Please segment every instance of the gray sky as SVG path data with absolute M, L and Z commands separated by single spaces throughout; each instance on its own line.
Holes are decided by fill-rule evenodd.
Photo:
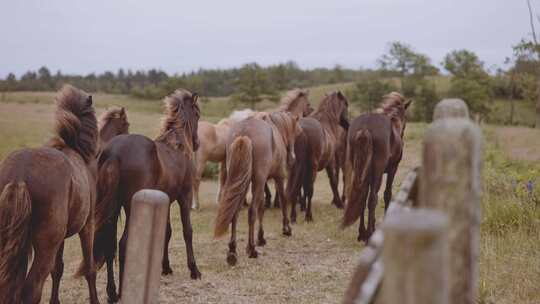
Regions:
M 386 50 L 389 41 L 399 40 L 411 44 L 417 51 L 428 54 L 437 65 L 449 50 L 465 48 L 475 51 L 488 67 L 494 64 L 502 65 L 505 57 L 512 55 L 511 46 L 530 33 L 526 0 L 345 0 L 323 1 L 315 0 L 263 1 L 249 0 L 146 1 L 112 0 L 83 1 L 37 0 L 2 0 L 0 4 L 0 77 L 4 77 L 10 71 L 19 75 L 30 69 L 36 70 L 44 64 L 54 72 L 59 69 L 64 73 L 95 73 L 122 68 L 141 69 L 160 68 L 170 73 L 182 72 L 200 68 L 231 67 L 254 61 L 264 65 L 293 60 L 303 67 L 329 67 L 338 64 L 354 68 L 375 66 L 376 59 Z M 540 0 L 531 0 L 540 9 Z

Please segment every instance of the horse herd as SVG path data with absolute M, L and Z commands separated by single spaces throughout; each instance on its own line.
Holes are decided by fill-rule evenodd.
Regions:
M 305 211 L 306 221 L 313 220 L 311 203 L 316 173 L 326 168 L 333 194 L 332 205 L 345 209 L 342 226 L 346 227 L 361 219 L 358 240 L 367 241 L 375 228 L 375 207 L 383 173 L 387 173 L 384 201 L 387 208 L 391 198 L 392 182 L 402 155 L 406 117 L 405 112 L 411 101 L 394 92 L 384 96 L 380 108 L 373 112 L 360 115 L 348 124 L 348 99 L 339 91 L 326 94 L 316 111 L 309 104 L 307 91 L 296 89 L 288 92 L 277 109 L 265 112 L 239 111 L 215 125 L 201 121 L 197 94 L 180 88 L 164 99 L 165 115 L 160 132 L 155 139 L 128 133 L 129 125 L 124 107 L 107 110 L 97 122 L 91 94 L 66 84 L 58 93 L 56 99 L 55 136 L 42 147 L 15 151 L 8 155 L 0 165 L 0 303 L 39 303 L 44 283 L 49 273 L 53 280 L 50 303 L 59 303 L 59 286 L 63 271 L 64 239 L 79 233 L 84 258 L 76 274 L 84 276 L 88 284 L 91 303 L 99 303 L 96 288 L 96 271 L 107 264 L 107 294 L 110 301 L 118 301 L 121 295 L 115 285 L 113 265 L 118 243 L 120 279 L 122 285 L 132 195 L 142 189 L 157 189 L 166 193 L 172 202 L 179 203 L 188 264 L 192 280 L 201 278 L 193 253 L 190 211 L 199 207 L 198 193 L 201 176 L 207 161 L 220 162 L 217 216 L 215 222 L 215 237 L 224 236 L 230 225 L 231 231 L 227 260 L 230 265 L 237 264 L 236 229 L 239 212 L 245 205 L 248 209 L 249 237 L 246 251 L 250 258 L 257 258 L 256 246 L 265 246 L 263 222 L 265 208 L 270 205 L 271 197 L 267 182 L 273 179 L 276 187 L 276 204 L 282 209 L 282 234 L 291 236 L 288 205 L 291 204 L 291 220 L 296 222 L 296 203 Z M 162 274 L 172 274 L 168 256 L 168 245 L 172 231 L 168 220 L 162 266 Z M 126 215 L 125 227 L 121 239 L 117 243 L 117 221 L 122 208 Z M 338 176 L 341 169 L 344 177 L 344 192 L 341 197 L 338 190 Z M 369 210 L 367 230 L 363 222 L 366 204 Z M 248 206 L 246 196 L 251 184 L 251 200 Z M 255 224 L 258 219 L 258 230 L 255 242 Z

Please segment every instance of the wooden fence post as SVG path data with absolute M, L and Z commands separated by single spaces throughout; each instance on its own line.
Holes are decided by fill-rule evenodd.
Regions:
M 448 216 L 450 229 L 448 236 L 450 251 L 450 304 L 473 304 L 476 300 L 477 291 L 480 215 L 481 171 L 482 155 L 482 137 L 480 129 L 468 119 L 458 118 L 447 118 L 443 115 L 431 125 L 426 134 L 423 147 L 423 162 L 420 174 L 419 193 L 419 207 L 440 210 Z M 455 117 L 454 113 L 448 116 Z
M 382 254 L 382 259 L 384 267 L 384 276 L 381 288 L 381 302 L 387 304 L 395 303 L 408 304 L 448 304 L 448 264 L 448 245 L 447 241 L 448 221 L 446 216 L 440 212 L 427 210 L 416 209 L 409 212 L 397 213 L 386 218 L 382 225 L 385 239 Z
M 129 231 L 127 245 L 126 262 L 123 282 L 121 302 L 125 304 L 150 304 L 158 302 L 159 284 L 165 236 L 165 232 L 169 206 L 169 199 L 167 195 L 161 191 L 144 189 L 139 191 L 133 196 L 129 223 Z
M 435 121 L 439 119 L 448 118 L 469 118 L 469 112 L 466 104 L 463 100 L 459 99 L 444 99 L 437 104 L 434 110 L 433 119 Z

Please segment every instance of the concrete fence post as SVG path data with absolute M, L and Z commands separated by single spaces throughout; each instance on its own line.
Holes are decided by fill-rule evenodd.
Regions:
M 163 251 L 165 236 L 165 232 L 169 206 L 169 199 L 167 195 L 161 191 L 144 189 L 139 191 L 133 196 L 129 224 L 129 235 L 127 243 L 126 263 L 122 291 L 123 289 L 121 302 L 125 304 L 149 304 L 158 303 L 159 285 L 161 270 L 161 262 L 163 255 Z
M 381 288 L 381 303 L 420 304 L 449 304 L 448 297 L 448 245 L 447 240 L 448 222 L 447 218 L 443 213 L 435 211 L 416 209 L 409 212 L 397 213 L 387 217 L 382 225 L 385 238 L 382 254 L 382 259 L 384 267 L 384 276 Z
M 450 304 L 472 304 L 476 302 L 477 289 L 479 242 L 480 214 L 481 176 L 482 152 L 482 137 L 480 129 L 468 119 L 458 118 L 446 118 L 442 116 L 431 125 L 426 134 L 423 147 L 423 162 L 420 174 L 419 195 L 419 207 L 439 210 L 448 216 L 449 224 L 450 267 L 449 271 L 450 287 Z
M 444 99 L 437 104 L 434 110 L 433 119 L 434 121 L 445 118 L 470 118 L 468 108 L 466 104 L 463 100 L 459 99 Z

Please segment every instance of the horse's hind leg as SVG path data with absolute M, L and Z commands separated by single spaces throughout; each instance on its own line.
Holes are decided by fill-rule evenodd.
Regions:
M 259 227 L 257 241 L 257 246 L 264 246 L 266 245 L 266 241 L 264 238 L 263 218 L 265 209 L 265 205 L 260 203 L 257 214 L 258 215 Z
M 198 269 L 195 259 L 193 251 L 192 238 L 192 226 L 190 218 L 190 210 L 189 203 L 192 197 L 191 187 L 182 191 L 181 197 L 177 200 L 180 205 L 181 216 L 181 220 L 183 231 L 183 235 L 186 247 L 187 259 L 187 265 L 190 270 L 191 274 L 191 279 L 201 279 L 201 274 Z
M 114 258 L 116 253 L 117 235 L 117 226 L 118 212 L 113 219 L 112 218 L 108 224 L 107 222 L 109 232 L 108 233 L 109 238 L 108 241 L 109 242 L 106 249 L 105 256 L 107 267 L 107 285 L 106 289 L 109 301 L 110 302 L 118 302 L 119 299 L 116 291 L 116 287 L 114 275 Z
M 390 202 L 392 198 L 392 186 L 395 175 L 397 171 L 398 166 L 396 165 L 396 166 L 391 168 L 388 172 L 387 174 L 386 185 L 384 193 L 385 211 L 385 215 L 390 203 Z
M 227 261 L 230 266 L 232 266 L 236 265 L 237 261 L 236 242 L 236 227 L 238 215 L 238 211 L 234 216 L 232 220 L 231 227 L 231 238 L 228 245 L 229 249 L 227 256 Z
M 52 281 L 52 289 L 50 301 L 51 304 L 60 304 L 59 297 L 59 291 L 60 281 L 63 274 L 64 266 L 63 259 L 64 243 L 63 241 L 57 252 L 56 257 L 54 269 L 51 273 Z
M 170 209 L 169 209 L 167 217 L 166 231 L 164 247 L 162 263 L 162 275 L 168 275 L 173 273 L 173 272 L 170 266 L 169 253 L 169 244 L 172 234 L 172 230 L 170 220 Z
M 128 229 L 130 213 L 130 206 L 126 204 L 124 207 L 124 211 L 126 216 L 124 230 L 121 238 L 119 244 L 119 290 L 118 297 L 121 298 L 123 282 L 124 278 L 123 277 L 124 273 L 126 253 L 127 247 Z
M 343 208 L 343 204 L 340 197 L 338 187 L 338 179 L 336 175 L 335 161 L 333 161 L 326 167 L 327 174 L 329 178 L 330 184 L 333 194 L 333 199 L 331 204 L 336 206 L 338 208 Z
M 55 259 L 58 251 L 63 241 L 63 236 L 65 233 L 60 236 L 53 239 L 47 237 L 37 238 L 34 239 L 34 258 L 23 288 L 22 297 L 22 303 L 36 304 L 40 303 L 44 283 L 48 275 L 52 272 L 55 265 Z
M 369 239 L 373 233 L 375 229 L 375 221 L 376 223 L 375 215 L 375 211 L 378 200 L 378 192 L 381 186 L 382 180 L 382 173 L 378 173 L 373 175 L 373 181 L 371 189 L 370 189 L 368 205 L 368 216 L 367 239 Z
M 313 221 L 312 208 L 312 199 L 314 192 L 314 182 L 307 182 L 304 186 L 304 195 L 307 200 L 306 212 L 305 217 L 306 222 L 311 222 Z
M 99 302 L 97 294 L 96 285 L 96 270 L 94 262 L 93 253 L 94 227 L 93 218 L 90 218 L 79 234 L 83 256 L 84 275 L 88 285 L 90 297 L 90 302 L 93 304 L 98 304 Z
M 268 185 L 268 181 L 267 183 L 266 181 L 264 189 L 265 197 L 265 204 L 266 208 L 271 208 L 272 195 Z
M 284 178 L 282 177 L 277 177 L 276 179 L 275 177 L 276 189 L 276 193 L 279 198 L 281 203 L 282 217 L 282 226 L 283 224 L 282 231 L 283 235 L 287 236 L 291 236 L 292 234 L 291 228 L 289 224 L 288 209 L 287 211 L 288 205 L 287 199 L 285 195 L 284 184 Z
M 248 210 L 248 222 L 249 226 L 248 231 L 248 244 L 246 250 L 247 253 L 250 258 L 257 258 L 258 254 L 255 248 L 254 233 L 256 217 L 257 217 L 257 210 L 259 209 L 259 205 L 264 203 L 263 200 L 264 191 L 263 189 L 266 179 L 259 179 L 261 178 L 255 180 L 252 184 L 252 202 Z
M 226 181 L 227 175 L 226 161 L 222 161 L 220 164 L 219 179 L 218 189 L 216 199 L 216 204 L 219 204 L 219 202 L 221 198 L 222 190 L 224 186 Z

